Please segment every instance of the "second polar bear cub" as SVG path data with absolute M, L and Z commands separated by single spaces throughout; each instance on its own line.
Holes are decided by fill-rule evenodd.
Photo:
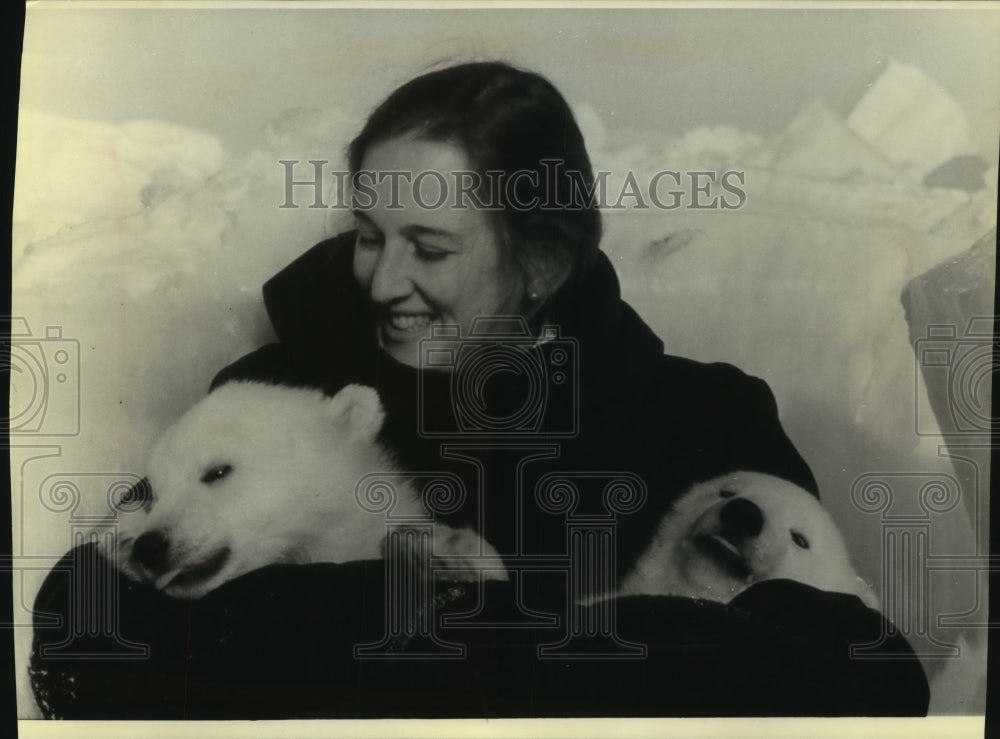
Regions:
M 386 531 L 385 513 L 363 508 L 355 489 L 366 474 L 384 475 L 396 492 L 392 516 L 428 518 L 421 499 L 375 440 L 383 421 L 383 409 L 375 389 L 350 384 L 331 398 L 317 390 L 243 382 L 223 384 L 194 406 L 157 440 L 149 456 L 146 485 L 135 488 L 120 508 L 116 555 L 120 567 L 134 579 L 145 581 L 175 597 L 198 598 L 241 574 L 275 563 L 341 562 L 380 558 Z M 444 564 L 461 570 L 464 555 L 496 556 L 495 550 L 470 529 L 455 530 L 440 524 L 435 527 L 434 554 L 448 556 Z
M 679 499 L 672 512 L 663 519 L 654 541 L 619 588 L 618 595 L 671 594 L 727 602 L 760 580 L 791 579 L 823 590 L 855 594 L 868 606 L 878 610 L 878 599 L 852 566 L 844 539 L 831 517 L 815 497 L 792 483 L 762 473 L 739 471 L 698 484 Z

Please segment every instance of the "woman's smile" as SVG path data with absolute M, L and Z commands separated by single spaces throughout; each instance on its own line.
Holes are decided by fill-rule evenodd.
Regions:
M 380 344 L 385 347 L 395 343 L 408 342 L 428 334 L 428 329 L 436 316 L 431 313 L 419 313 L 390 310 L 381 312 L 380 329 L 381 339 Z
M 414 314 L 389 311 L 386 315 L 385 323 L 394 330 L 410 333 L 426 327 L 431 323 L 432 316 L 428 314 Z

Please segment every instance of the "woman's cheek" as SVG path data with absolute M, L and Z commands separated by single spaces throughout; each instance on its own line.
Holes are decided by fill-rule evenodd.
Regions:
M 377 258 L 371 250 L 368 250 L 356 245 L 353 260 L 353 272 L 356 282 L 363 287 L 370 285 L 376 264 Z

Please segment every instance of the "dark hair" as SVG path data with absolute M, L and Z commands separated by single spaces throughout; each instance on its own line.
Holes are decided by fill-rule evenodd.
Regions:
M 468 156 L 471 167 L 481 176 L 482 201 L 501 206 L 496 212 L 498 232 L 524 279 L 541 272 L 556 276 L 554 288 L 575 270 L 586 268 L 596 255 L 602 232 L 601 216 L 594 201 L 594 176 L 582 135 L 569 106 L 555 87 L 542 76 L 497 61 L 462 64 L 421 75 L 399 87 L 373 111 L 360 133 L 347 148 L 350 172 L 359 173 L 364 155 L 371 145 L 404 135 L 457 145 Z M 488 172 L 523 172 L 534 174 L 518 177 L 511 198 L 505 187 L 491 193 Z M 540 203 L 547 207 L 512 207 L 511 199 L 516 204 Z

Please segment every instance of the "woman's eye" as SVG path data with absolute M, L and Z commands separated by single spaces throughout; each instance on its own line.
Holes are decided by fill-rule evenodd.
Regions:
M 434 262 L 441 261 L 449 255 L 449 252 L 432 247 L 425 246 L 418 243 L 414 243 L 414 251 L 421 260 L 429 262 Z
M 215 466 L 204 473 L 201 479 L 201 482 L 207 484 L 212 484 L 226 477 L 231 473 L 233 468 L 227 464 Z
M 797 546 L 804 549 L 809 549 L 810 545 L 808 540 L 805 536 L 800 533 L 795 531 L 791 531 L 792 539 Z
M 369 234 L 364 234 L 359 232 L 356 239 L 356 243 L 362 247 L 373 248 L 381 246 L 381 238 L 377 236 Z
M 736 493 L 730 490 L 722 489 L 718 495 L 722 498 L 728 498 L 735 497 Z

